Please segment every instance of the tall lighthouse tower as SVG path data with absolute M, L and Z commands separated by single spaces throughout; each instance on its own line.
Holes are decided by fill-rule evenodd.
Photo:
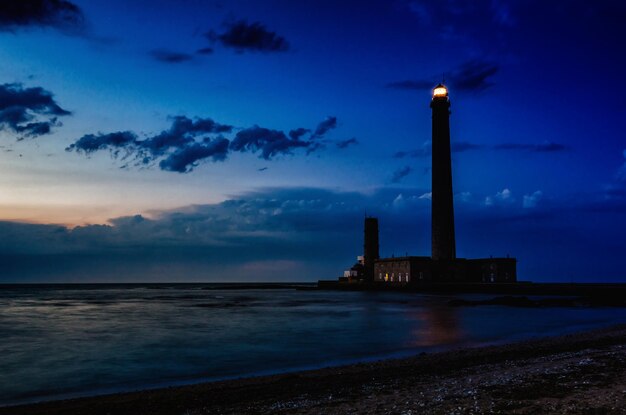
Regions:
M 450 133 L 449 125 L 450 105 L 447 88 L 440 83 L 433 89 L 433 96 L 430 106 L 432 110 L 432 259 L 437 260 L 448 260 L 456 258 L 454 217 L 451 160 Z

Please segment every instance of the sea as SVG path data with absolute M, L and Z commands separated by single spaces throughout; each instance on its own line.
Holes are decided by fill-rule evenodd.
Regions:
M 269 285 L 259 284 L 88 284 L 82 285 L 0 285 L 0 405 L 8 405 L 260 375 L 406 356 L 455 348 L 496 344 L 626 323 L 626 310 L 622 308 L 520 308 L 501 306 L 454 307 L 447 304 L 452 298 L 479 299 L 489 297 L 477 295 L 456 296 L 385 292 L 352 292 L 301 290 L 306 284 Z

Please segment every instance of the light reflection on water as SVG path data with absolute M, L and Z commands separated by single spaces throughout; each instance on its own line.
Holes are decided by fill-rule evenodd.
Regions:
M 0 288 L 0 403 L 47 399 L 116 390 L 130 390 L 144 387 L 306 368 L 469 345 L 492 343 L 603 326 L 626 321 L 626 311 L 619 309 L 546 308 L 524 309 L 495 306 L 456 308 L 446 306 L 450 296 L 429 296 L 413 294 L 283 290 L 275 289 L 202 290 L 200 286 L 179 286 L 164 289 L 148 286 L 131 288 L 115 286 L 93 289 L 70 287 Z
M 416 319 L 416 324 L 414 325 L 412 340 L 409 345 L 416 348 L 421 347 L 427 347 L 451 345 L 461 342 L 465 334 L 460 326 L 458 312 L 459 314 L 459 308 L 450 307 L 442 303 L 437 303 L 425 306 L 418 309 L 408 311 L 410 317 Z

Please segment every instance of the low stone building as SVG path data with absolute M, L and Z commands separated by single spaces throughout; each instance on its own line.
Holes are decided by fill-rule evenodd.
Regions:
M 493 258 L 467 259 L 461 258 L 450 260 L 434 260 L 430 257 L 420 256 L 406 256 L 377 259 L 374 263 L 374 282 L 392 284 L 414 284 L 436 282 L 464 283 L 468 282 L 483 283 L 512 283 L 517 281 L 516 268 L 516 260 L 512 258 Z
M 429 281 L 432 277 L 432 260 L 430 257 L 416 256 L 408 256 L 404 257 L 396 257 L 379 259 L 374 262 L 374 282 L 406 283 L 421 281 Z

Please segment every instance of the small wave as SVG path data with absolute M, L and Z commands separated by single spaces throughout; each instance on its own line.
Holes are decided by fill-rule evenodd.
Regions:
M 187 294 L 185 295 L 163 295 L 146 297 L 142 297 L 142 300 L 148 301 L 152 300 L 171 301 L 186 300 L 190 300 L 207 299 L 207 295 L 197 295 Z
M 351 311 L 327 310 L 317 311 L 307 310 L 293 310 L 288 312 L 291 315 L 296 315 L 299 317 L 313 317 L 311 318 L 320 317 L 347 318 L 351 316 Z
M 243 307 L 247 307 L 250 305 L 236 302 L 229 302 L 227 303 L 206 303 L 190 304 L 189 306 L 193 307 L 206 308 L 228 308 Z
M 305 299 L 303 300 L 290 300 L 278 302 L 279 303 L 275 304 L 281 307 L 299 307 L 311 305 L 336 304 L 340 304 L 344 302 L 340 301 L 327 299 Z

